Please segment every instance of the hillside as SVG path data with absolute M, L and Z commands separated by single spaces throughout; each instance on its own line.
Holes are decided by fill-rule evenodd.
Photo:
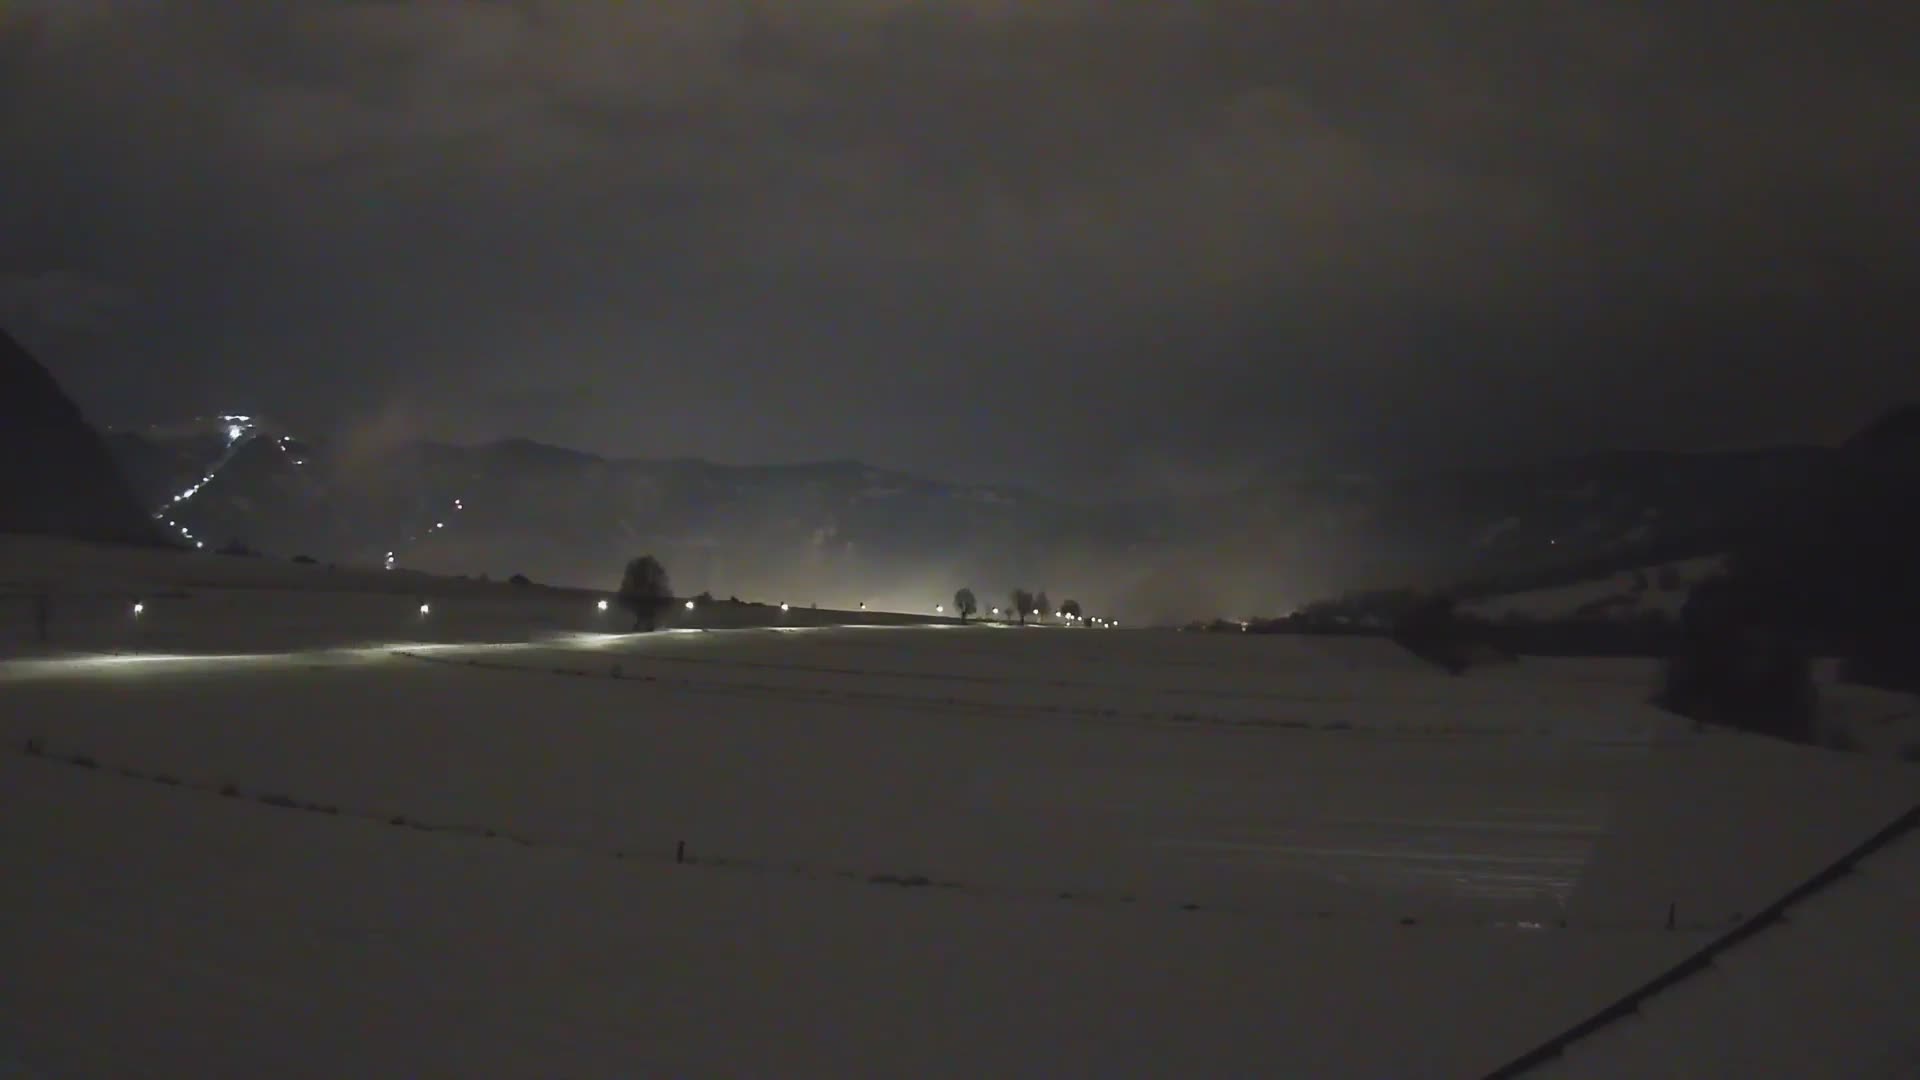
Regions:
M 102 440 L 48 372 L 17 342 L 0 328 L 0 532 L 43 534 L 89 540 L 150 544 L 160 542 L 160 536 L 121 474 Z

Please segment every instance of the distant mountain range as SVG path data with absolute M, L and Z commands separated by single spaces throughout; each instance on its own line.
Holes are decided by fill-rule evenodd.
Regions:
M 1767 523 L 1781 497 L 1808 484 L 1839 450 L 1794 446 L 1733 453 L 1605 453 L 1510 468 L 1362 475 L 1308 466 L 1266 476 L 1227 495 L 1102 503 L 1058 499 L 1014 487 L 962 485 L 846 461 L 747 467 L 692 460 L 620 460 L 519 439 L 469 447 L 418 442 L 373 449 L 306 441 L 257 417 L 210 417 L 197 422 L 107 435 L 112 454 L 143 499 L 182 540 L 216 548 L 234 541 L 272 553 L 501 577 L 518 572 L 542 581 L 610 585 L 626 557 L 649 550 L 665 560 L 678 590 L 836 606 L 930 607 L 969 584 L 989 603 L 1018 583 L 1127 618 L 1161 620 L 1274 613 L 1348 587 L 1473 581 L 1488 589 L 1514 589 L 1574 580 L 1626 566 L 1718 553 Z

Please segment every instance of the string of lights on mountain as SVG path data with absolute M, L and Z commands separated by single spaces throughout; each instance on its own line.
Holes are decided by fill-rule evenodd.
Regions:
M 175 516 L 182 508 L 208 487 L 245 447 L 261 435 L 262 423 L 254 417 L 240 414 L 222 414 L 217 418 L 224 428 L 224 446 L 222 452 L 197 481 L 175 494 L 152 515 L 155 519 L 165 523 L 196 549 L 205 550 L 206 543 Z M 1064 610 L 1050 614 L 1064 623 L 1110 628 L 1119 627 L 1118 621 L 1071 613 Z M 415 533 L 407 537 L 405 543 L 384 552 L 383 569 L 397 569 L 400 550 L 423 541 L 423 534 Z M 272 444 L 298 467 L 306 464 L 290 447 L 291 439 L 288 435 L 272 436 Z M 441 518 L 424 530 L 426 536 L 446 530 L 449 522 Z M 456 497 L 451 500 L 449 515 L 457 515 L 466 509 L 464 498 Z M 1003 616 L 1002 608 L 992 607 L 990 615 L 995 619 Z M 945 604 L 934 604 L 934 614 L 945 614 Z M 424 603 L 420 607 L 421 616 L 430 614 L 430 606 Z M 696 609 L 695 601 L 689 600 L 684 604 L 688 610 Z M 598 610 L 607 611 L 607 601 L 598 601 Z M 1029 612 L 1033 617 L 1046 618 L 1047 612 Z M 1011 618 L 1018 613 L 1008 609 L 1004 615 Z M 781 611 L 787 611 L 791 606 L 782 602 Z M 868 607 L 862 601 L 858 606 L 863 612 Z M 140 605 L 136 605 L 135 615 L 140 614 Z

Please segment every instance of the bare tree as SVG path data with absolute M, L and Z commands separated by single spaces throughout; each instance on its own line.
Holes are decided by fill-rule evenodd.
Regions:
M 659 614 L 671 605 L 673 597 L 667 573 L 661 563 L 651 555 L 643 555 L 632 560 L 627 564 L 617 598 L 621 607 L 635 615 L 635 631 L 650 631 L 655 628 Z
M 976 597 L 971 588 L 963 587 L 955 593 L 953 603 L 956 611 L 963 622 L 977 612 L 978 608 Z
M 1035 611 L 1040 618 L 1044 619 L 1052 610 L 1046 591 L 1041 590 L 1033 602 Z
M 1015 588 L 1010 595 L 1013 610 L 1016 614 L 1020 623 L 1024 624 L 1028 615 L 1035 611 L 1035 598 L 1032 593 L 1022 588 Z
M 1083 614 L 1083 610 L 1081 606 L 1076 600 L 1068 599 L 1061 604 L 1061 613 L 1070 620 L 1079 620 Z

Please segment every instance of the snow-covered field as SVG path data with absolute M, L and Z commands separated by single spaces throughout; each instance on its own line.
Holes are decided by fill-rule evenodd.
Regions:
M 1479 1076 L 1582 1020 L 1804 881 L 1920 798 L 1920 768 L 1718 733 L 1700 734 L 1646 706 L 1628 671 L 1525 664 L 1484 677 L 1448 678 L 1380 641 L 937 625 L 829 625 L 840 616 L 731 611 L 735 628 L 642 635 L 598 633 L 587 594 L 363 576 L 366 588 L 322 588 L 280 566 L 245 587 L 145 567 L 111 569 L 77 556 L 63 581 L 104 586 L 96 635 L 46 649 L 10 631 L 0 690 L 0 1063 L 39 1076 L 1227 1075 Z M 167 593 L 120 640 L 105 639 L 126 596 Z M 381 606 L 431 595 L 433 630 Z M 1914 995 L 1920 973 L 1873 973 Z M 1698 1039 L 1754 1038 L 1728 1023 Z

